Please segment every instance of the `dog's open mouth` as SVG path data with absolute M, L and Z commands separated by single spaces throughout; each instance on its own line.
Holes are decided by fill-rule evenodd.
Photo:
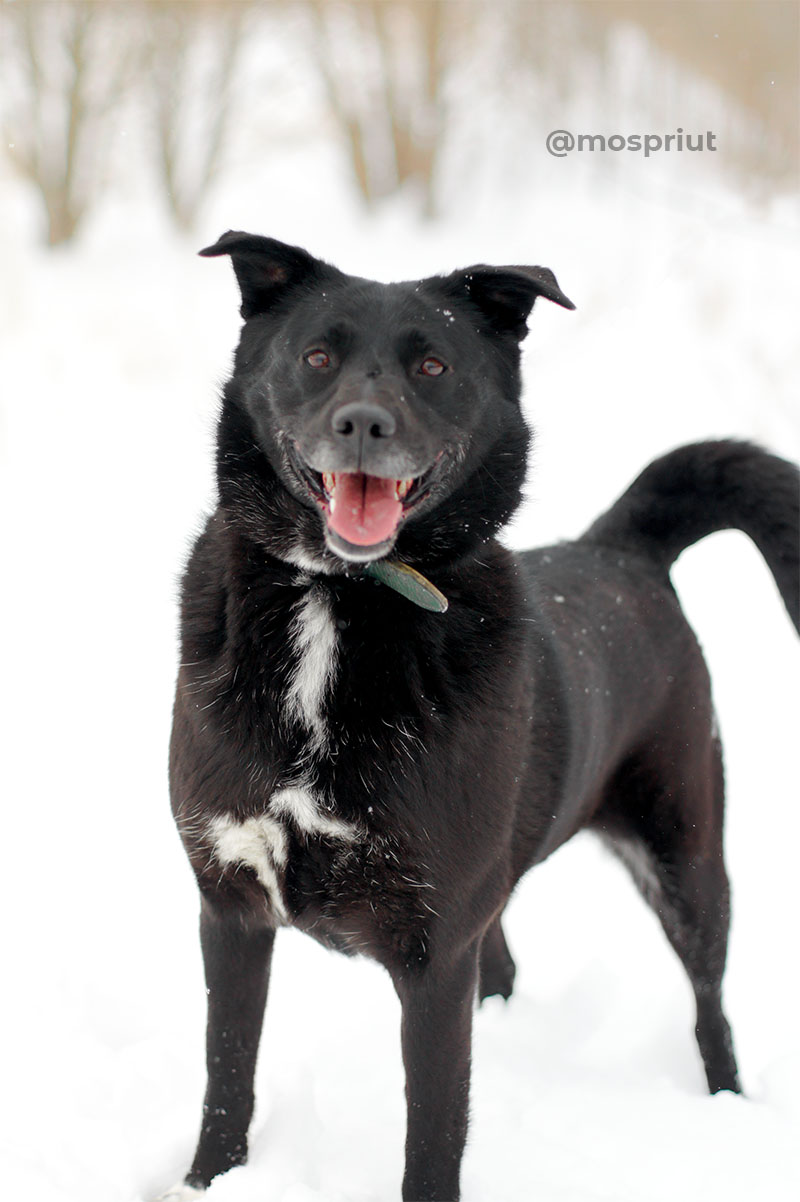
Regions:
M 302 461 L 299 455 L 295 455 L 295 462 L 312 497 L 324 515 L 329 536 L 333 534 L 348 545 L 365 551 L 372 549 L 379 552 L 392 543 L 401 524 L 411 509 L 427 496 L 433 468 L 420 476 L 401 479 L 393 479 L 356 472 L 317 472 Z
M 323 505 L 329 527 L 348 542 L 357 546 L 368 547 L 386 542 L 393 537 L 404 515 L 404 501 L 415 483 L 412 479 L 394 480 L 357 473 L 340 472 L 322 474 Z

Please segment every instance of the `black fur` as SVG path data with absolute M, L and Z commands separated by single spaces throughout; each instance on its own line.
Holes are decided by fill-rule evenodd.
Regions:
M 573 307 L 544 268 L 473 268 L 438 278 L 388 286 L 350 277 L 293 247 L 232 232 L 204 254 L 231 254 L 242 291 L 245 324 L 219 422 L 219 505 L 194 549 L 183 584 L 182 649 L 171 752 L 172 806 L 203 897 L 201 930 L 209 993 L 208 1083 L 201 1137 L 187 1181 L 199 1187 L 246 1158 L 255 1063 L 278 915 L 253 858 L 227 862 L 213 841 L 213 820 L 260 821 L 276 791 L 301 781 L 317 802 L 319 820 L 349 824 L 349 841 L 283 816 L 283 855 L 270 860 L 287 920 L 331 947 L 371 955 L 388 969 L 403 1005 L 402 1044 L 407 1080 L 406 1202 L 452 1202 L 459 1197 L 459 1171 L 467 1124 L 473 999 L 512 992 L 515 969 L 500 926 L 503 909 L 519 877 L 582 828 L 595 829 L 630 867 L 689 974 L 697 999 L 697 1036 L 711 1091 L 739 1088 L 730 1032 L 720 1004 L 728 925 L 728 887 L 722 856 L 723 779 L 706 667 L 671 586 L 667 569 L 682 548 L 716 529 L 736 525 L 756 539 L 798 623 L 798 474 L 792 466 L 747 443 L 719 442 L 681 448 L 653 464 L 581 540 L 516 556 L 494 538 L 519 503 L 529 435 L 519 409 L 519 343 L 536 296 Z M 377 548 L 351 545 L 331 529 L 320 482 L 330 472 L 415 480 L 402 520 Z M 311 596 L 336 638 L 335 670 L 319 701 L 319 728 L 286 702 L 298 673 L 297 616 Z M 450 599 L 447 614 L 428 613 L 362 570 L 379 555 L 416 566 Z

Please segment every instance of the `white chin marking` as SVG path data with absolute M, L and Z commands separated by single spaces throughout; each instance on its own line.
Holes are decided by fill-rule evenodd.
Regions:
M 191 1202 L 192 1199 L 197 1199 L 203 1197 L 206 1191 L 203 1189 L 191 1186 L 184 1183 L 179 1183 L 172 1187 L 156 1199 L 155 1202 Z
M 318 556 L 305 550 L 298 542 L 283 553 L 282 558 L 288 562 L 312 575 L 319 574 L 328 575 L 334 573 L 336 567 Z

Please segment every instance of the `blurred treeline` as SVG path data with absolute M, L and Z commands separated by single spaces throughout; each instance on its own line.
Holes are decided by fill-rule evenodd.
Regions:
M 45 237 L 50 246 L 71 240 L 108 184 L 117 183 L 134 146 L 178 227 L 191 228 L 221 174 L 308 139 L 336 139 L 364 205 L 373 206 L 403 190 L 430 216 L 442 204 L 443 182 L 464 190 L 488 140 L 508 138 L 509 129 L 526 132 L 519 154 L 545 155 L 541 139 L 554 126 L 599 133 L 716 129 L 726 147 L 723 168 L 734 173 L 736 185 L 760 197 L 797 185 L 799 7 L 795 0 L 3 0 L 0 10 L 0 113 L 4 152 L 37 193 L 46 218 Z M 441 165 L 458 139 L 463 150 L 444 173 Z M 614 170 L 614 155 L 597 156 L 597 170 Z

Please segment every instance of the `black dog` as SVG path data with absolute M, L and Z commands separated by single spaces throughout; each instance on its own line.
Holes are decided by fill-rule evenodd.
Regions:
M 287 923 L 344 952 L 369 954 L 386 967 L 400 996 L 408 1114 L 404 1200 L 454 1202 L 467 1125 L 472 1010 L 476 996 L 511 995 L 515 970 L 501 928 L 501 914 L 519 877 L 583 828 L 594 828 L 628 865 L 686 969 L 697 999 L 697 1036 L 711 1091 L 739 1089 L 730 1031 L 720 1004 L 728 925 L 728 886 L 722 855 L 723 778 L 706 667 L 670 584 L 668 568 L 683 548 L 716 529 L 737 527 L 752 536 L 772 570 L 794 622 L 798 620 L 798 474 L 793 466 L 745 443 L 720 442 L 684 447 L 651 464 L 613 508 L 576 542 L 516 556 L 494 537 L 519 504 L 529 437 L 520 409 L 519 344 L 536 297 L 574 308 L 546 268 L 477 266 L 442 277 L 385 285 L 351 277 L 302 251 L 269 239 L 231 231 L 203 255 L 230 255 L 242 291 L 244 326 L 220 416 L 217 460 L 219 504 L 194 548 L 182 589 L 183 647 L 170 756 L 174 813 L 199 884 L 208 993 L 208 1084 L 199 1146 L 185 1183 L 167 1196 L 188 1199 L 246 1157 L 255 1067 L 275 931 Z

